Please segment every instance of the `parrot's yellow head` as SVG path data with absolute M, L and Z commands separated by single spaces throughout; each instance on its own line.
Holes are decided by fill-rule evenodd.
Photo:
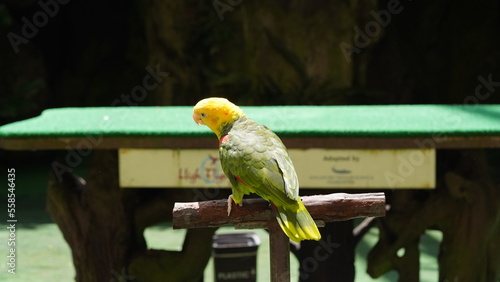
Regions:
M 207 98 L 200 101 L 194 106 L 193 113 L 193 117 L 194 121 L 198 124 L 202 124 L 208 126 L 217 136 L 220 140 L 223 129 L 225 126 L 232 123 L 240 117 L 245 115 L 241 109 L 237 106 L 224 98 Z

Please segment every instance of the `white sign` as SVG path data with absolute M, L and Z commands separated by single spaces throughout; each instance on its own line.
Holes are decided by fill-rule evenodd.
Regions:
M 406 149 L 396 150 L 343 150 L 321 149 L 307 149 L 303 150 L 289 150 L 296 169 L 301 187 L 320 188 L 360 188 L 364 189 L 377 188 L 435 188 L 435 150 Z
M 301 188 L 358 188 L 362 189 L 429 188 L 435 188 L 435 150 L 431 149 L 366 150 L 303 149 L 290 149 L 289 152 L 295 166 Z M 224 175 L 220 163 L 217 150 L 195 149 L 184 150 L 168 149 L 119 149 L 120 187 L 195 187 L 199 188 L 230 187 L 229 182 Z

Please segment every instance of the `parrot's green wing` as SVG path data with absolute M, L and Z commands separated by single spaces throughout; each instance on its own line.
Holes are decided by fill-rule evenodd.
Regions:
M 240 118 L 232 124 L 223 138 L 221 138 L 220 157 L 222 168 L 232 184 L 233 192 L 233 196 L 236 202 L 240 202 L 243 194 L 255 193 L 278 206 L 296 203 L 298 196 L 298 180 L 291 160 L 284 145 L 276 134 L 275 134 L 266 127 L 256 123 L 244 116 Z
M 225 129 L 220 139 L 220 149 L 219 153 L 222 167 L 232 186 L 232 198 L 236 203 L 240 203 L 244 194 L 255 193 L 274 204 L 278 222 L 285 234 L 292 240 L 298 242 L 302 240 L 320 240 L 321 235 L 313 219 L 308 212 L 298 195 L 299 183 L 292 162 L 285 147 L 279 138 L 266 127 L 258 124 L 243 116 Z

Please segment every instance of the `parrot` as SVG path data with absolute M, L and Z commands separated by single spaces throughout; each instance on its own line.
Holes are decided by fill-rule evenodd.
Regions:
M 231 194 L 228 199 L 228 216 L 230 215 L 232 200 L 236 204 L 242 206 L 243 195 L 255 194 L 268 201 L 275 212 L 277 221 L 283 231 L 292 241 L 299 242 L 303 240 L 321 240 L 321 234 L 298 194 L 299 190 L 299 182 L 291 159 L 285 146 L 279 137 L 267 127 L 257 123 L 251 119 L 236 105 L 224 98 L 213 97 L 201 100 L 194 106 L 192 116 L 194 121 L 199 125 L 205 125 L 214 132 L 219 141 L 219 157 L 223 171 L 231 185 Z

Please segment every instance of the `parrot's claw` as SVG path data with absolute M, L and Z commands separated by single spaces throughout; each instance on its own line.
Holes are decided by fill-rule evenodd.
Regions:
M 233 194 L 229 195 L 228 200 L 228 217 L 229 217 L 231 212 L 232 206 L 232 204 L 233 202 L 241 207 L 243 204 L 242 202 L 238 203 L 235 202 L 233 196 L 231 195 Z

